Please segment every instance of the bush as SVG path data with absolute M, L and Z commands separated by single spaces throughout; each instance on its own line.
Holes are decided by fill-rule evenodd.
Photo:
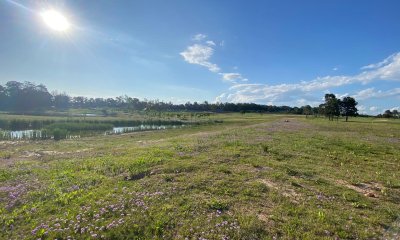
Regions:
M 212 200 L 208 202 L 208 205 L 207 203 L 209 209 L 222 211 L 230 209 L 229 208 L 229 204 L 227 202 L 215 199 L 212 199 Z
M 59 129 L 57 128 L 52 130 L 52 135 L 54 136 L 54 140 L 59 141 L 57 140 L 65 139 L 69 133 L 68 132 L 66 129 Z

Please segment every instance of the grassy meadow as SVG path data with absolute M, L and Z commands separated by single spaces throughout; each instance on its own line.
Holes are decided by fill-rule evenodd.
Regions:
M 395 239 L 400 237 L 400 121 L 370 118 L 351 118 L 349 122 L 328 120 L 319 118 L 292 115 L 238 114 L 218 114 L 211 117 L 215 123 L 195 125 L 185 128 L 104 136 L 99 135 L 77 139 L 32 141 L 0 141 L 0 239 Z

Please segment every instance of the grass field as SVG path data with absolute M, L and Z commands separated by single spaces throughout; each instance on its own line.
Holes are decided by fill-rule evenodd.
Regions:
M 0 142 L 0 239 L 7 239 L 176 239 L 390 239 L 400 238 L 400 121 L 368 118 L 353 118 L 348 122 L 327 120 L 323 118 L 306 118 L 302 116 L 246 114 L 225 114 L 217 116 L 223 123 L 171 130 L 146 132 L 56 141 L 40 141 Z

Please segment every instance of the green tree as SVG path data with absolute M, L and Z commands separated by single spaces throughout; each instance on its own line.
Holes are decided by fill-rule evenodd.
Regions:
M 397 109 L 394 109 L 392 112 L 392 113 L 395 118 L 399 118 L 400 117 L 399 113 Z
M 60 93 L 54 92 L 53 95 L 53 103 L 55 108 L 60 109 L 66 109 L 70 107 L 70 102 L 71 98 L 65 93 Z
M 305 116 L 306 114 L 306 118 L 313 113 L 313 110 L 311 106 L 309 105 L 305 105 L 307 106 L 302 106 L 302 112 Z
M 358 109 L 356 107 L 357 103 L 354 98 L 350 97 L 345 97 L 339 102 L 340 114 L 344 115 L 347 123 L 348 119 L 348 117 L 351 116 L 356 116 L 357 114 Z
M 325 94 L 325 98 L 324 109 L 325 116 L 328 116 L 329 120 L 332 120 L 333 122 L 334 116 L 339 116 L 340 110 L 339 112 L 339 108 L 340 100 L 336 98 L 337 97 L 333 94 Z
M 389 118 L 393 117 L 393 113 L 389 110 L 386 110 L 383 114 L 382 116 L 385 118 Z

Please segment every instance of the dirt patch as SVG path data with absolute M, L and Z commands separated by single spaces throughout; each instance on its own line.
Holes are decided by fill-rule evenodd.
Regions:
M 27 141 L 0 141 L 0 146 L 4 146 L 15 145 L 19 145 L 26 142 Z
M 381 239 L 400 239 L 400 216 L 399 216 L 396 221 L 394 221 L 391 225 L 386 231 L 383 238 Z
M 44 154 L 45 155 L 51 155 L 49 156 L 60 155 L 65 154 L 65 152 L 51 151 L 41 151 L 40 153 Z
M 252 144 L 262 143 L 269 142 L 273 141 L 273 137 L 268 135 L 264 135 L 262 136 L 258 136 L 253 139 L 251 139 L 247 140 L 247 143 Z
M 367 136 L 363 138 L 362 139 L 368 142 L 380 142 L 384 141 L 382 142 L 393 143 L 400 143 L 400 138 L 392 137 L 383 137 L 368 135 L 370 136 Z
M 23 158 L 29 158 L 36 157 L 40 157 L 43 155 L 37 152 L 25 151 L 24 151 L 21 156 Z
M 153 145 L 158 144 L 168 139 L 159 139 L 157 140 L 140 140 L 136 142 L 139 144 L 141 144 L 139 145 L 145 147 Z
M 346 187 L 364 195 L 364 196 L 374 198 L 379 198 L 380 193 L 383 188 L 384 187 L 380 184 L 375 182 L 368 183 L 350 184 L 347 182 L 343 180 L 337 180 L 336 183 L 342 186 Z
M 281 120 L 269 123 L 259 124 L 258 125 L 256 129 L 259 131 L 277 132 L 282 131 L 298 131 L 312 128 L 312 126 L 311 125 L 304 122 L 298 120 L 294 118 L 289 118 L 291 119 L 281 119 Z
M 266 214 L 265 214 L 259 213 L 261 214 L 257 214 L 258 219 L 264 222 L 268 223 L 269 221 L 267 220 L 269 220 Z
M 256 172 L 260 172 L 271 171 L 273 170 L 273 168 L 265 166 L 254 166 Z
M 385 138 L 386 142 L 393 143 L 400 143 L 400 138 L 394 138 L 388 137 L 390 138 Z
M 299 202 L 301 199 L 301 195 L 291 188 L 282 184 L 278 184 L 266 179 L 261 179 L 260 181 L 268 187 L 277 191 L 284 196 L 290 199 L 291 202 L 295 203 L 299 203 Z

